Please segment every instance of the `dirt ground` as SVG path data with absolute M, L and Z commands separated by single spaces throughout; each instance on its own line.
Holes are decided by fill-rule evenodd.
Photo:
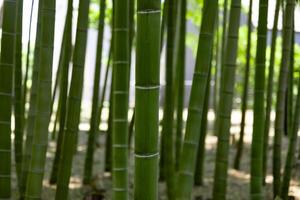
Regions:
M 101 199 L 111 199 L 111 183 L 110 174 L 104 172 L 104 151 L 105 147 L 104 143 L 105 139 L 105 134 L 101 133 L 99 138 L 100 144 L 95 153 L 94 160 L 93 173 L 94 175 L 92 187 L 83 186 L 81 182 L 81 178 L 83 174 L 83 170 L 86 147 L 87 136 L 86 132 L 80 132 L 78 151 L 74 158 L 72 173 L 70 184 L 69 199 L 72 200 L 80 200 L 84 199 L 88 200 Z M 230 161 L 228 175 L 227 200 L 249 200 L 250 163 L 250 148 L 251 134 L 247 134 L 247 129 L 246 127 L 245 143 L 245 147 L 241 164 L 241 170 L 237 171 L 232 168 L 233 163 L 233 159 L 235 155 L 235 146 L 233 141 L 230 150 Z M 193 194 L 195 200 L 207 200 L 211 198 L 213 181 L 214 166 L 216 146 L 216 137 L 211 134 L 209 134 L 206 140 L 205 175 L 204 186 L 194 187 Z M 55 186 L 51 186 L 48 182 L 55 151 L 55 144 L 52 140 L 48 147 L 46 168 L 44 182 L 43 200 L 52 200 L 55 196 Z M 290 195 L 295 197 L 296 200 L 300 200 L 300 165 L 298 161 L 293 174 L 290 190 Z M 271 174 L 272 154 L 272 146 L 270 146 L 268 155 L 269 157 L 267 183 L 265 187 L 265 199 L 270 200 L 272 199 L 272 178 Z M 164 183 L 159 183 L 159 200 L 166 200 L 166 188 Z M 288 144 L 287 138 L 283 139 L 282 163 L 284 163 Z M 133 161 L 131 161 L 130 181 L 131 193 L 133 186 Z M 85 198 L 92 194 L 98 194 L 104 198 Z M 232 131 L 233 133 L 238 132 L 237 124 L 233 124 Z M 15 189 L 16 187 L 16 177 L 14 173 L 13 178 L 13 183 Z M 14 190 L 14 195 L 13 199 L 17 199 L 18 192 Z M 273 138 L 270 136 L 270 145 Z

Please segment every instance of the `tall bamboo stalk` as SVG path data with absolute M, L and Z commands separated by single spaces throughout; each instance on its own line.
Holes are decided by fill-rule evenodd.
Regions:
M 291 176 L 292 171 L 294 162 L 295 162 L 295 157 L 297 142 L 297 135 L 299 128 L 300 108 L 300 80 L 298 80 L 298 91 L 296 103 L 294 110 L 292 129 L 290 130 L 293 132 L 289 133 L 289 137 L 290 135 L 289 142 L 288 151 L 286 159 L 284 171 L 282 184 L 281 189 L 281 193 L 280 197 L 284 200 L 288 200 L 288 194 Z
M 177 98 L 176 102 L 177 106 L 176 111 L 176 147 L 175 151 L 176 163 L 176 170 L 178 170 L 179 166 L 179 160 L 182 143 L 183 133 L 183 111 L 184 107 L 185 87 L 185 46 L 186 24 L 186 8 L 187 4 L 186 0 L 179 0 L 178 3 L 179 7 L 178 12 L 180 13 L 177 18 L 178 20 L 179 25 L 177 27 L 179 37 L 178 40 L 178 50 L 177 54 L 175 58 L 176 60 L 177 89 Z
M 58 71 L 60 72 L 56 78 L 56 81 L 60 79 L 60 83 L 59 104 L 59 118 L 59 127 L 57 141 L 56 146 L 56 150 L 49 182 L 54 185 L 57 181 L 58 166 L 60 161 L 62 145 L 64 136 L 66 118 L 67 104 L 68 91 L 69 81 L 69 67 L 71 58 L 72 46 L 72 18 L 73 4 L 73 0 L 68 0 L 68 5 L 64 29 L 62 45 L 60 56 Z M 52 106 L 55 98 L 53 93 L 52 98 Z M 53 92 L 56 92 L 55 87 Z
M 195 185 L 203 185 L 204 170 L 205 152 L 205 141 L 207 133 L 208 113 L 209 109 L 210 91 L 210 84 L 207 84 L 204 106 L 203 111 L 203 116 L 201 120 L 200 135 L 198 148 L 197 155 L 197 159 L 195 173 L 194 179 Z M 211 69 L 210 67 L 209 74 L 209 82 L 211 79 Z
M 92 103 L 92 109 L 90 121 L 90 127 L 88 141 L 87 150 L 85 159 L 84 172 L 84 177 L 83 182 L 86 184 L 90 183 L 93 167 L 92 169 L 93 163 L 94 149 L 98 131 L 98 121 L 99 117 L 98 115 L 100 114 L 98 109 L 99 99 L 99 91 L 100 75 L 102 63 L 102 57 L 103 41 L 104 25 L 105 13 L 105 9 L 106 5 L 105 0 L 100 0 L 100 15 L 98 25 L 97 51 L 96 60 L 94 79 L 94 87 Z
M 24 112 L 24 123 L 26 118 L 27 114 L 26 112 L 27 94 L 27 90 L 28 90 L 27 86 L 28 76 L 30 64 L 30 57 L 31 53 L 30 48 L 31 38 L 30 40 L 31 34 L 32 19 L 33 13 L 33 8 L 35 0 L 32 0 L 30 13 L 29 24 L 28 38 L 27 45 L 26 63 L 25 69 L 25 73 L 23 82 L 23 86 L 22 93 L 23 93 L 22 98 L 22 104 L 23 108 L 22 108 Z
M 13 77 L 13 73 L 15 62 L 14 63 L 15 43 L 15 25 L 17 18 L 17 4 L 16 0 L 4 0 L 3 7 L 3 16 L 2 31 L 1 46 L 0 69 L 0 101 L 1 99 L 0 108 L 0 131 L 1 135 L 0 140 L 0 155 L 1 159 L 0 172 L 0 199 L 9 199 L 11 196 L 11 123 L 12 105 Z
M 15 152 L 15 156 L 16 170 L 18 182 L 18 186 L 20 186 L 21 180 L 21 171 L 23 143 L 23 130 L 24 112 L 22 103 L 22 46 L 22 32 L 23 4 L 23 0 L 18 0 L 17 3 L 17 12 L 16 27 L 15 50 L 15 59 L 14 82 L 14 105 L 15 127 L 15 131 L 14 129 L 15 137 L 14 142 Z
M 259 0 L 259 14 L 257 36 L 257 45 L 255 63 L 255 74 L 254 97 L 254 113 L 253 132 L 251 150 L 251 170 L 250 193 L 250 198 L 253 200 L 263 200 L 262 182 L 263 184 L 263 150 L 264 128 L 264 117 L 265 119 L 264 110 L 264 99 L 265 77 L 265 66 L 266 54 L 267 24 L 268 4 L 268 0 Z
M 160 64 L 160 0 L 155 0 L 150 2 L 146 0 L 137 0 L 137 22 L 136 73 L 136 95 L 135 100 L 136 104 L 135 109 L 136 113 L 135 130 L 135 163 L 134 186 L 134 200 L 142 199 L 146 197 L 154 200 L 158 199 L 158 176 L 159 148 L 158 143 L 159 115 L 159 92 L 160 84 L 159 80 Z
M 129 71 L 129 43 L 130 39 L 129 30 L 129 0 L 123 0 L 121 1 L 117 0 L 113 2 L 115 7 L 114 18 L 114 24 L 113 29 L 114 33 L 113 52 L 113 92 L 112 129 L 112 160 L 113 200 L 124 200 L 129 198 L 128 183 L 128 115 Z
M 236 61 L 238 46 L 238 40 L 240 19 L 241 9 L 241 0 L 231 0 L 230 12 L 228 30 L 226 41 L 225 54 L 221 77 L 220 99 L 219 104 L 217 131 L 218 137 L 216 158 L 214 178 L 213 197 L 214 200 L 219 199 L 226 199 L 227 176 L 228 162 L 229 149 L 229 145 L 231 118 L 231 112 L 234 92 L 235 76 Z
M 55 0 L 44 1 L 40 1 L 41 5 L 41 36 L 40 57 L 38 65 L 40 65 L 40 68 L 38 78 L 39 83 L 37 92 L 36 118 L 33 137 L 32 150 L 32 157 L 30 163 L 25 198 L 27 200 L 41 198 L 43 177 L 45 164 L 47 147 L 48 143 L 48 129 L 50 118 L 51 94 L 52 70 L 53 51 L 54 39 L 55 15 Z
M 274 142 L 273 155 L 273 175 L 274 179 L 273 184 L 273 193 L 275 198 L 280 193 L 281 181 L 281 150 L 282 136 L 284 133 L 284 122 L 285 112 L 284 114 L 285 104 L 286 93 L 288 82 L 288 71 L 290 63 L 290 59 L 292 39 L 293 26 L 294 14 L 295 0 L 287 0 L 284 15 L 283 29 L 282 56 L 281 61 L 279 78 L 278 85 L 276 107 L 275 130 Z
M 263 155 L 263 182 L 265 182 L 265 179 L 267 171 L 267 163 L 269 140 L 270 119 L 270 116 L 272 108 L 274 78 L 274 70 L 275 54 L 276 50 L 277 32 L 278 26 L 279 12 L 281 4 L 281 0 L 276 0 L 276 4 L 275 9 L 273 26 L 272 33 L 270 57 L 267 87 L 266 108 L 265 122 L 264 133 Z
M 200 31 L 197 56 L 191 91 L 191 95 L 189 105 L 189 109 L 187 121 L 186 125 L 185 136 L 183 143 L 181 155 L 186 155 L 180 157 L 179 167 L 179 171 L 177 183 L 177 194 L 175 200 L 190 199 L 192 189 L 194 180 L 194 176 L 197 153 L 198 144 L 200 135 L 200 122 L 202 117 L 205 98 L 206 88 L 207 83 L 208 85 L 208 71 L 209 73 L 213 44 L 214 32 L 216 19 L 218 12 L 218 0 L 205 0 L 204 4 L 202 22 Z
M 175 103 L 174 99 L 175 95 L 174 75 L 175 67 L 174 59 L 175 41 L 176 19 L 176 0 L 168 0 L 167 34 L 166 53 L 166 77 L 165 96 L 164 109 L 162 138 L 163 136 L 163 150 L 162 148 L 164 158 L 163 162 L 165 173 L 167 185 L 167 194 L 169 199 L 174 199 L 175 191 L 175 151 L 174 144 L 175 140 L 174 123 L 174 111 Z
M 64 134 L 62 146 L 61 161 L 59 162 L 58 175 L 57 189 L 55 198 L 56 200 L 67 199 L 68 197 L 68 188 L 71 172 L 72 163 L 74 154 L 74 149 L 76 148 L 80 118 L 81 98 L 82 98 L 83 82 L 85 61 L 85 57 L 87 40 L 88 18 L 90 0 L 79 0 L 79 6 L 78 17 L 75 43 L 73 55 L 73 66 L 68 100 L 67 101 L 66 126 Z
M 251 49 L 251 43 L 252 23 L 252 8 L 253 0 L 249 0 L 248 22 L 247 40 L 246 57 L 246 62 L 245 69 L 243 86 L 244 86 L 243 90 L 242 99 L 241 112 L 242 114 L 240 126 L 240 137 L 237 146 L 237 150 L 234 162 L 234 168 L 238 170 L 240 168 L 240 164 L 242 156 L 243 148 L 244 140 L 243 142 L 244 136 L 245 123 L 247 106 L 248 97 L 248 93 L 250 69 Z
M 40 56 L 41 38 L 41 11 L 42 3 L 40 2 L 39 1 L 38 10 L 37 30 L 36 37 L 34 55 L 34 59 L 32 75 L 32 86 L 30 92 L 30 104 L 26 122 L 26 138 L 24 146 L 25 147 L 24 151 L 22 164 L 21 191 L 21 199 L 23 199 L 25 194 L 27 181 L 28 177 L 29 169 L 32 153 L 32 149 L 33 135 L 36 116 L 37 96 L 38 84 L 39 64 Z

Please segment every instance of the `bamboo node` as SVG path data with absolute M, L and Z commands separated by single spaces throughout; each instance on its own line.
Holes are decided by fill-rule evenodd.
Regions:
M 5 125 L 9 125 L 9 127 L 11 122 L 9 121 L 0 121 L 0 124 Z
M 12 152 L 11 149 L 0 149 L 0 153 L 8 153 Z
M 158 157 L 159 156 L 159 152 L 152 154 L 143 154 L 143 155 L 135 153 L 135 155 L 134 153 L 135 157 L 140 158 L 147 158 Z
M 112 146 L 115 148 L 128 148 L 128 145 L 124 144 L 113 144 Z
M 136 84 L 135 88 L 141 90 L 155 90 L 160 88 L 160 85 L 148 86 L 137 86 Z
M 0 92 L 0 96 L 5 96 L 12 97 L 12 93 L 10 93 Z
M 124 168 L 113 168 L 113 171 L 127 171 L 129 169 L 126 167 Z
M 126 192 L 127 190 L 128 189 L 115 187 L 111 189 L 114 191 L 117 192 Z
M 152 10 L 148 9 L 150 10 L 137 11 L 137 14 L 154 14 L 161 13 L 161 10 Z

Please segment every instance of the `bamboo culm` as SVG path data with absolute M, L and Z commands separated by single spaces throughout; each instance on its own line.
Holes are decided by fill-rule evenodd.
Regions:
M 146 0 L 137 0 L 137 21 L 136 72 L 136 85 L 135 89 L 136 93 L 135 100 L 135 147 L 134 151 L 135 155 L 134 192 L 134 199 L 137 200 L 147 198 L 147 199 L 156 200 L 158 199 L 158 188 L 159 154 L 158 138 L 159 126 L 159 94 L 160 84 L 159 80 L 160 64 L 160 13 L 160 0 L 155 0 L 150 2 Z M 146 34 L 150 32 L 152 34 Z
M 23 132 L 24 112 L 22 104 L 23 95 L 22 92 L 22 32 L 23 4 L 23 0 L 17 0 L 17 12 L 16 27 L 15 50 L 15 58 L 14 81 L 14 105 L 15 127 L 15 131 L 14 129 L 15 137 L 14 141 L 15 153 L 16 173 L 17 175 L 19 189 L 20 188 L 21 182 L 22 155 L 23 153 Z
M 78 133 L 79 130 L 81 101 L 82 96 L 83 84 L 85 61 L 85 57 L 87 42 L 88 18 L 90 0 L 80 0 L 79 3 L 78 19 L 77 23 L 75 43 L 73 55 L 73 67 L 71 76 L 71 80 L 68 99 L 67 100 L 67 107 L 65 127 L 62 146 L 61 159 L 59 163 L 58 174 L 57 189 L 55 197 L 55 200 L 68 199 L 68 187 L 70 179 L 71 173 L 72 163 L 74 155 L 74 149 L 76 149 Z
M 275 198 L 280 193 L 281 181 L 281 150 L 282 136 L 284 132 L 284 124 L 285 112 L 284 114 L 285 106 L 286 93 L 288 82 L 288 74 L 290 62 L 292 38 L 294 16 L 295 0 L 287 0 L 285 10 L 288 10 L 288 12 L 284 12 L 283 33 L 282 49 L 282 53 L 280 69 L 278 84 L 277 96 L 276 105 L 275 130 L 274 140 L 273 157 L 273 175 L 274 179 L 273 184 L 273 193 Z
M 250 71 L 251 47 L 251 43 L 252 23 L 252 8 L 253 0 L 250 0 L 249 4 L 248 19 L 248 27 L 247 38 L 246 59 L 245 72 L 244 77 L 244 81 L 243 85 L 244 85 L 242 97 L 242 101 L 241 110 L 242 114 L 240 126 L 240 135 L 239 140 L 237 146 L 237 150 L 234 162 L 234 168 L 238 170 L 240 168 L 240 164 L 242 156 L 244 140 L 245 123 L 248 99 L 248 90 Z
M 229 143 L 231 119 L 231 115 L 233 99 L 235 79 L 236 58 L 237 58 L 239 32 L 241 9 L 241 0 L 232 0 L 231 2 L 228 28 L 228 32 L 226 40 L 225 54 L 222 66 L 221 83 L 220 94 L 219 109 L 217 115 L 218 121 L 217 128 L 218 140 L 217 144 L 214 179 L 213 194 L 213 200 L 226 199 L 227 179 L 228 162 L 229 148 Z
M 26 189 L 25 196 L 25 200 L 37 199 L 41 198 L 42 192 L 42 184 L 46 159 L 46 154 L 48 143 L 48 128 L 50 120 L 51 94 L 52 72 L 53 51 L 54 39 L 55 17 L 55 5 L 56 1 L 52 0 L 46 1 L 42 0 L 40 9 L 41 15 L 41 23 L 40 32 L 41 36 L 40 41 L 41 46 L 40 47 L 39 62 L 40 68 L 38 76 L 37 100 L 36 111 L 36 117 L 33 135 L 32 146 L 32 156 L 30 161 L 27 184 Z
M 198 145 L 200 134 L 200 124 L 197 122 L 201 121 L 205 99 L 205 95 L 208 82 L 208 74 L 210 66 L 211 57 L 212 53 L 213 43 L 215 24 L 218 11 L 218 0 L 211 0 L 209 1 L 204 1 L 203 15 L 198 44 L 198 48 L 195 69 L 193 77 L 190 100 L 189 104 L 187 122 L 186 121 L 185 137 L 183 143 L 181 155 L 186 155 L 180 157 L 177 183 L 176 193 L 176 200 L 190 199 L 194 181 L 194 176 L 196 161 Z
M 56 82 L 60 82 L 59 91 L 60 91 L 59 96 L 59 112 L 59 124 L 58 135 L 57 139 L 55 155 L 49 182 L 54 185 L 57 181 L 58 166 L 60 161 L 62 145 L 64 136 L 66 116 L 67 106 L 68 89 L 69 83 L 69 67 L 71 58 L 72 46 L 72 18 L 73 4 L 73 0 L 68 0 L 68 5 L 66 18 L 63 36 L 62 46 L 60 56 L 59 64 L 58 69 L 59 74 L 56 78 L 56 80 L 61 80 Z M 52 105 L 55 98 L 53 93 L 52 98 Z M 54 93 L 56 91 L 54 85 Z
M 251 148 L 251 167 L 250 174 L 251 172 L 250 187 L 250 200 L 260 200 L 264 199 L 263 194 L 262 188 L 263 180 L 263 150 L 264 128 L 264 117 L 265 119 L 264 110 L 264 99 L 265 77 L 265 65 L 267 26 L 268 0 L 259 0 L 259 14 L 257 36 L 257 43 L 255 63 L 255 69 L 254 102 L 254 111 L 253 132 Z
M 272 33 L 270 57 L 268 77 L 267 84 L 266 106 L 264 133 L 263 155 L 263 182 L 265 185 L 265 179 L 267 171 L 267 160 L 268 154 L 269 138 L 270 118 L 273 100 L 272 95 L 273 97 L 274 71 L 276 46 L 277 36 L 278 24 L 280 5 L 281 7 L 281 0 L 276 0 L 276 6 L 274 16 L 273 28 Z
M 97 137 L 98 129 L 97 125 L 98 125 L 99 114 L 100 114 L 98 109 L 99 99 L 99 91 L 100 75 L 102 63 L 102 57 L 103 41 L 104 29 L 105 9 L 106 5 L 105 0 L 101 0 L 100 3 L 100 15 L 98 25 L 98 34 L 96 62 L 95 68 L 94 81 L 94 87 L 92 103 L 92 109 L 90 121 L 90 128 L 89 132 L 87 150 L 85 159 L 84 172 L 84 181 L 83 179 L 84 184 L 86 184 L 90 183 L 93 169 L 92 166 L 93 163 L 94 149 Z
M 41 33 L 40 28 L 41 30 L 41 8 L 42 4 L 40 1 L 39 3 L 37 27 L 37 30 L 35 42 L 34 56 L 34 60 L 32 72 L 32 87 L 31 85 L 30 93 L 29 108 L 26 120 L 26 128 L 25 133 L 26 137 L 24 147 L 22 166 L 21 189 L 21 199 L 23 199 L 25 194 L 27 181 L 28 177 L 30 163 L 32 155 L 32 146 L 34 129 L 36 117 L 37 95 L 38 86 L 39 82 L 38 81 L 40 53 L 40 49 L 41 45 L 40 43 Z
M 16 0 L 4 0 L 3 5 L 3 21 L 2 28 L 1 47 L 0 70 L 0 101 L 1 99 L 0 108 L 0 131 L 1 135 L 0 142 L 0 155 L 1 159 L 0 172 L 0 199 L 10 199 L 11 195 L 11 130 L 11 119 L 13 100 L 12 92 L 13 90 L 13 73 L 15 62 L 14 63 L 15 43 L 15 25 L 17 18 L 17 4 Z

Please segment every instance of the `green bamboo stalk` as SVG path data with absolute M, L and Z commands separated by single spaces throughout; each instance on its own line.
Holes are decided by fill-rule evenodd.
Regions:
M 17 4 L 16 0 L 4 0 L 3 7 L 3 17 L 2 30 L 1 47 L 0 70 L 0 101 L 1 99 L 0 108 L 0 131 L 1 135 L 0 142 L 0 155 L 1 159 L 0 170 L 0 199 L 10 199 L 11 195 L 11 123 L 12 105 L 13 77 L 13 73 L 15 62 L 14 63 L 15 45 L 15 25 L 17 18 Z
M 91 180 L 93 168 L 93 163 L 94 149 L 96 141 L 96 136 L 98 132 L 98 126 L 99 112 L 98 108 L 99 100 L 99 91 L 100 75 L 102 63 L 102 55 L 103 43 L 104 27 L 105 13 L 105 9 L 106 5 L 105 0 L 100 0 L 100 14 L 98 26 L 97 52 L 94 79 L 94 86 L 92 104 L 92 109 L 90 121 L 90 127 L 88 139 L 87 150 L 85 159 L 84 170 L 84 176 L 83 183 L 85 184 L 89 184 Z
M 197 56 L 194 75 L 193 80 L 189 105 L 189 109 L 187 121 L 186 126 L 185 138 L 183 143 L 181 155 L 186 155 L 180 157 L 178 178 L 177 183 L 177 194 L 175 198 L 177 200 L 181 200 L 190 199 L 191 193 L 193 187 L 195 167 L 196 163 L 197 151 L 200 134 L 200 126 L 199 121 L 201 121 L 204 105 L 206 89 L 206 85 L 208 84 L 208 73 L 209 71 L 213 45 L 214 32 L 216 19 L 218 14 L 218 0 L 205 0 L 204 4 L 202 22 L 200 31 Z
M 267 170 L 267 163 L 269 140 L 270 119 L 271 110 L 272 110 L 273 97 L 274 71 L 275 54 L 276 50 L 277 33 L 278 27 L 279 12 L 281 4 L 281 0 L 276 0 L 276 4 L 275 9 L 273 27 L 272 31 L 271 48 L 270 55 L 269 68 L 267 84 L 266 108 L 264 133 L 263 156 L 263 183 L 265 183 L 265 181 Z
M 40 1 L 41 5 L 41 25 L 40 56 L 39 62 L 40 68 L 38 79 L 39 83 L 37 92 L 36 118 L 33 136 L 32 151 L 32 157 L 30 163 L 26 190 L 25 195 L 25 200 L 36 199 L 41 198 L 43 177 L 45 164 L 47 147 L 48 139 L 48 127 L 50 120 L 51 93 L 52 71 L 53 48 L 54 42 L 55 13 L 55 0 L 51 0 L 47 1 Z
M 25 74 L 23 84 L 22 94 L 23 92 L 22 99 L 22 104 L 23 108 L 22 108 L 24 112 L 24 123 L 25 121 L 27 112 L 26 114 L 27 93 L 28 90 L 27 86 L 28 76 L 30 64 L 30 57 L 31 53 L 30 48 L 31 38 L 30 40 L 31 34 L 32 19 L 33 13 L 33 8 L 35 0 L 32 0 L 31 7 L 29 22 L 29 30 L 28 35 L 27 48 L 26 61 Z
M 164 45 L 165 31 L 167 25 L 168 17 L 168 10 L 169 0 L 165 0 L 163 6 L 162 18 L 161 23 L 161 36 L 160 36 L 161 38 L 160 43 L 161 41 L 160 46 L 160 51 L 161 53 Z
M 174 99 L 175 95 L 174 75 L 175 71 L 175 65 L 174 60 L 175 56 L 174 52 L 175 48 L 175 42 L 176 20 L 176 0 L 168 0 L 167 32 L 166 53 L 166 77 L 165 96 L 162 135 L 164 144 L 163 150 L 164 161 L 163 159 L 164 164 L 167 187 L 167 195 L 169 199 L 175 199 L 175 152 L 174 143 L 175 139 L 174 124 L 174 115 L 175 103 Z
M 167 25 L 168 15 L 168 8 L 169 0 L 165 0 L 163 6 L 162 12 L 161 27 L 161 32 L 160 49 L 160 54 L 162 57 L 162 51 L 164 46 L 165 38 L 165 30 Z M 160 181 L 164 181 L 165 179 L 166 170 L 165 167 L 165 162 L 164 147 L 165 141 L 164 143 L 165 137 L 163 136 L 161 136 L 160 147 L 160 161 L 159 163 L 160 167 L 159 173 L 160 173 L 159 177 Z M 163 99 L 163 103 L 165 100 L 166 99 Z
M 32 76 L 32 86 L 30 92 L 30 105 L 27 117 L 26 124 L 26 138 L 24 147 L 25 147 L 23 156 L 22 167 L 21 195 L 21 199 L 25 199 L 24 198 L 28 176 L 29 168 L 32 155 L 31 156 L 32 150 L 32 145 L 34 128 L 36 117 L 37 96 L 38 84 L 39 65 L 40 53 L 40 49 L 41 45 L 40 43 L 41 33 L 40 28 L 41 30 L 41 6 L 42 6 L 41 2 L 39 2 L 37 27 L 37 32 L 35 44 L 34 57 L 33 69 Z
M 197 156 L 196 166 L 194 179 L 195 185 L 203 185 L 204 170 L 205 152 L 205 141 L 207 133 L 208 112 L 209 108 L 210 92 L 210 84 L 207 84 L 206 92 L 205 96 L 203 112 L 203 116 L 201 120 L 200 136 L 199 141 Z M 211 79 L 211 69 L 210 67 L 209 74 L 209 82 Z
M 51 136 L 51 140 L 53 140 L 53 142 L 56 138 L 57 131 L 57 127 L 59 123 L 60 113 L 61 101 L 59 98 L 58 102 L 59 101 L 58 103 L 57 110 L 55 114 L 54 125 Z
M 129 43 L 130 39 L 129 30 L 129 0 L 123 0 L 121 1 L 117 0 L 113 3 L 115 7 L 113 32 L 114 36 L 113 47 L 113 85 L 112 116 L 112 177 L 113 199 L 116 200 L 129 199 L 128 182 L 128 115 L 129 71 Z
M 259 0 L 259 14 L 257 36 L 257 45 L 255 63 L 255 74 L 254 97 L 254 113 L 253 132 L 251 148 L 251 165 L 250 196 L 251 200 L 263 200 L 262 182 L 263 184 L 263 150 L 264 128 L 264 117 L 265 119 L 264 110 L 264 99 L 265 77 L 265 70 L 266 50 L 267 28 L 268 1 L 268 0 Z
M 136 72 L 136 93 L 135 100 L 136 104 L 135 109 L 136 113 L 135 134 L 135 163 L 134 186 L 134 200 L 145 199 L 158 200 L 158 186 L 159 154 L 158 138 L 159 126 L 159 92 L 160 84 L 159 80 L 160 64 L 160 39 L 161 35 L 160 24 L 160 0 L 155 0 L 150 2 L 146 0 L 137 0 L 137 21 Z M 152 34 L 146 34 L 150 32 Z
M 22 28 L 23 0 L 18 0 L 17 3 L 17 12 L 16 27 L 15 50 L 15 59 L 14 82 L 14 105 L 15 127 L 15 131 L 14 129 L 15 136 L 14 143 L 15 151 L 15 155 L 16 171 L 18 183 L 19 188 L 20 188 L 21 178 L 21 171 L 23 148 L 23 132 L 24 112 L 22 102 L 22 46 Z
M 248 93 L 250 70 L 251 49 L 251 43 L 252 23 L 252 8 L 253 0 L 249 0 L 248 22 L 247 42 L 246 55 L 246 61 L 244 79 L 243 87 L 244 85 L 242 97 L 241 114 L 242 114 L 240 126 L 240 137 L 237 146 L 237 150 L 234 162 L 234 168 L 238 170 L 240 167 L 241 157 L 242 159 L 243 145 L 245 124 L 247 105 L 248 97 Z
M 182 0 L 178 1 L 178 3 L 179 7 L 178 11 L 179 13 L 177 23 L 178 23 L 177 28 L 179 37 L 178 40 L 178 51 L 176 57 L 176 65 L 177 87 L 177 98 L 176 102 L 177 106 L 176 111 L 176 147 L 175 151 L 176 161 L 176 170 L 178 170 L 179 166 L 179 161 L 180 153 L 182 145 L 183 131 L 183 121 L 182 117 L 183 117 L 185 86 L 185 46 L 186 24 L 186 8 L 187 4 L 186 0 Z
M 109 112 L 108 121 L 107 123 L 108 127 L 106 133 L 106 141 L 105 146 L 106 144 L 105 151 L 105 171 L 107 172 L 111 172 L 112 166 L 112 129 L 112 120 L 113 100 L 113 91 L 112 93 L 113 85 L 113 74 L 112 72 L 111 79 L 110 89 L 109 102 Z
M 288 134 L 292 133 L 293 119 L 293 104 L 294 106 L 293 99 L 294 79 L 293 74 L 294 76 L 294 49 L 295 37 L 294 24 L 293 22 L 292 40 L 291 44 L 290 62 L 288 76 L 288 87 L 286 93 L 287 97 L 286 98 L 286 112 L 285 123 L 286 121 L 285 127 L 286 125 L 285 131 L 285 135 L 288 136 Z
M 232 0 L 231 4 L 229 20 L 225 51 L 226 52 L 222 66 L 220 97 L 219 105 L 217 131 L 218 137 L 216 158 L 214 178 L 213 197 L 214 200 L 221 199 L 226 199 L 227 175 L 228 163 L 229 149 L 229 145 L 231 118 L 231 114 L 233 99 L 235 79 L 235 75 L 236 61 L 238 46 L 238 39 L 240 18 L 241 10 L 241 0 Z
M 59 124 L 59 128 L 56 146 L 56 150 L 54 159 L 51 173 L 49 182 L 54 185 L 57 181 L 58 168 L 60 160 L 61 154 L 62 145 L 64 136 L 66 117 L 67 105 L 69 74 L 69 66 L 71 58 L 72 44 L 72 18 L 73 4 L 73 0 L 68 0 L 68 5 L 66 18 L 63 36 L 62 46 L 62 50 L 60 54 L 60 58 L 58 70 L 60 72 L 56 78 L 57 80 L 60 79 L 60 83 L 59 110 Z M 52 94 L 52 106 L 56 95 Z M 55 88 L 54 91 L 55 94 Z
M 293 122 L 291 131 L 293 131 L 288 135 L 290 136 L 289 141 L 288 151 L 285 164 L 281 189 L 281 195 L 280 195 L 283 200 L 287 200 L 288 198 L 288 194 L 291 176 L 292 171 L 293 169 L 293 165 L 295 161 L 295 157 L 297 141 L 297 135 L 299 128 L 300 108 L 300 82 L 298 79 L 298 92 L 297 97 L 296 104 L 294 108 Z
M 57 189 L 55 199 L 58 200 L 64 199 L 68 199 L 68 188 L 71 172 L 72 163 L 74 154 L 74 150 L 77 144 L 78 131 L 80 119 L 80 112 L 82 93 L 85 61 L 85 57 L 87 40 L 88 18 L 90 0 L 79 0 L 79 6 L 76 36 L 73 57 L 73 63 L 72 76 L 70 85 L 69 96 L 67 102 L 67 106 L 68 106 L 66 115 L 65 130 L 63 137 L 62 149 L 61 156 L 59 164 L 58 173 Z
M 285 10 L 289 12 L 284 12 L 283 34 L 282 53 L 279 78 L 278 85 L 276 107 L 275 130 L 274 142 L 273 155 L 273 175 L 274 179 L 273 184 L 273 193 L 275 198 L 280 193 L 281 181 L 281 144 L 282 136 L 284 132 L 284 121 L 285 113 L 284 113 L 286 93 L 288 81 L 288 71 L 290 63 L 290 59 L 292 39 L 293 26 L 294 14 L 295 0 L 287 0 Z

